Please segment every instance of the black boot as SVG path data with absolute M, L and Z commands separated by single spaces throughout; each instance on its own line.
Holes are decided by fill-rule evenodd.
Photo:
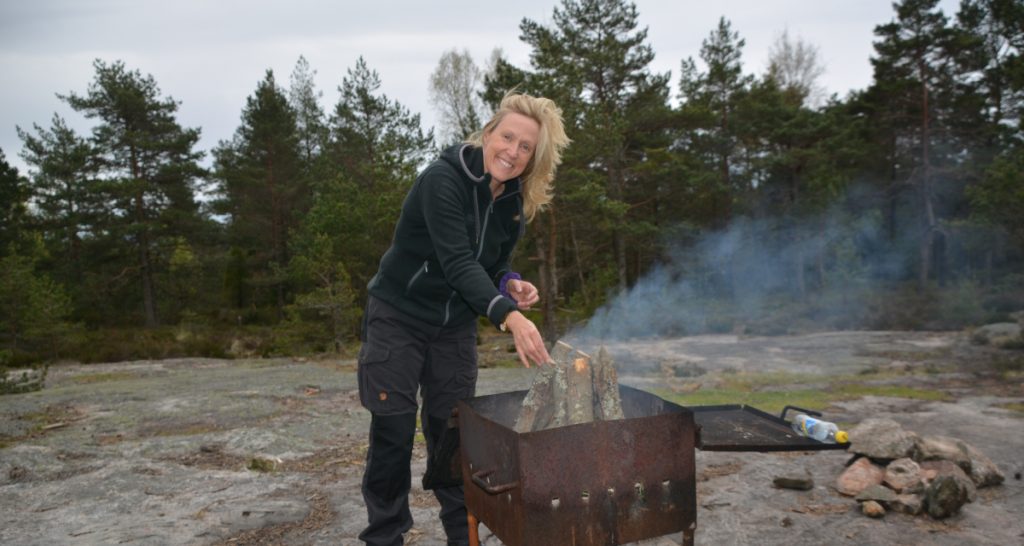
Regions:
M 439 516 L 447 536 L 447 546 L 465 546 L 469 544 L 468 532 L 467 511 L 465 505 L 463 487 L 459 485 L 433 487 L 434 494 L 441 506 Z M 432 461 L 436 458 L 449 460 L 457 454 L 444 452 L 452 447 L 452 434 L 457 434 L 458 429 L 454 428 L 449 429 L 447 425 L 447 419 L 424 415 L 424 435 L 426 439 L 428 452 L 428 460 Z M 458 450 L 457 436 L 455 436 L 454 449 Z

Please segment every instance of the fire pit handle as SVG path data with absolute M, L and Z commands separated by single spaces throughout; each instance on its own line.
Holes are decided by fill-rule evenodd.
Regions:
M 787 411 L 791 409 L 804 413 L 813 417 L 822 417 L 822 413 L 814 410 L 811 410 L 790 405 L 786 405 L 783 409 L 780 415 L 781 419 L 785 420 Z
M 496 485 L 490 485 L 484 480 L 495 471 L 493 470 L 481 470 L 474 473 L 471 476 L 472 482 L 490 495 L 495 495 L 509 491 L 519 486 L 518 481 L 509 483 Z

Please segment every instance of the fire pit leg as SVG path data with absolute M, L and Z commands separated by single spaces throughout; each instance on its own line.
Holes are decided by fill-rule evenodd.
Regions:
M 479 535 L 479 528 L 478 530 L 479 523 L 478 519 L 471 513 L 467 511 L 467 515 L 469 535 L 469 546 L 480 546 Z
M 683 535 L 682 546 L 694 546 L 695 526 L 691 525 L 689 529 L 683 531 Z

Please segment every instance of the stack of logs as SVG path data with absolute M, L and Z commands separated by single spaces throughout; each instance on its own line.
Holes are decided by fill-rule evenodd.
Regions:
M 528 432 L 600 420 L 624 419 L 614 363 L 604 347 L 599 348 L 596 359 L 559 340 L 551 352 L 553 363 L 543 366 L 523 402 L 522 408 L 514 427 L 516 432 Z

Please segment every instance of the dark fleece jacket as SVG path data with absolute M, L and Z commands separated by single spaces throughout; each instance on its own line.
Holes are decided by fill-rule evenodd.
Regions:
M 517 305 L 499 293 L 497 285 L 503 275 L 509 271 L 509 257 L 525 225 L 519 179 L 507 181 L 504 192 L 494 201 L 489 187 L 491 176 L 484 172 L 482 149 L 463 144 L 448 148 L 418 176 L 404 201 L 391 245 L 382 258 L 377 272 L 367 285 L 370 294 L 417 318 L 439 326 L 464 324 L 478 316 L 486 316 L 497 327 Z

